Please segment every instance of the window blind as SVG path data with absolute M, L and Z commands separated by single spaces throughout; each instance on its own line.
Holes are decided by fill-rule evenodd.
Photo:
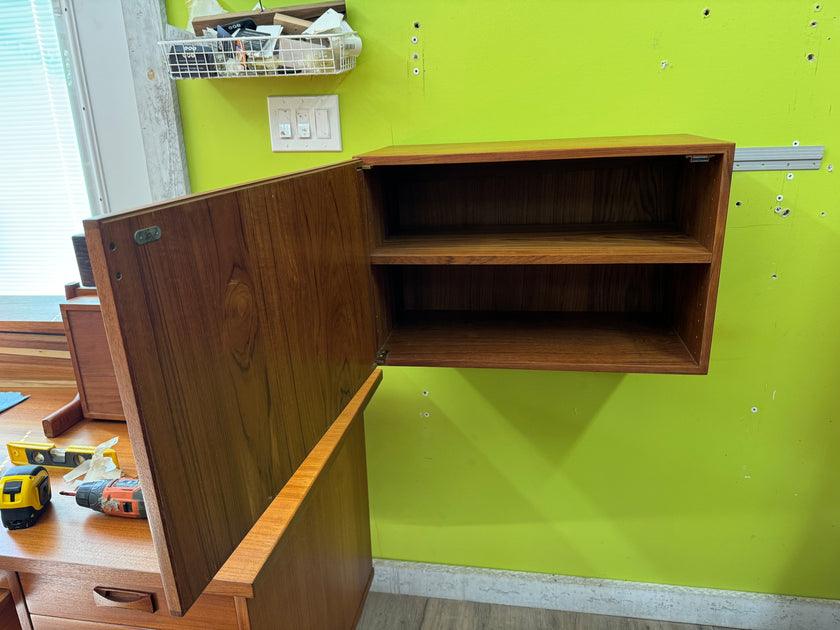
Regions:
M 51 0 L 1 0 L 0 5 L 0 192 L 0 295 L 62 295 L 65 283 L 79 280 L 79 276 L 70 236 L 83 232 L 82 221 L 90 212 L 54 21 Z

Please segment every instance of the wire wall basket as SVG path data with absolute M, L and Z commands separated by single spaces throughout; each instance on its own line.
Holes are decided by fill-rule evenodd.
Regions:
M 337 34 L 312 36 L 308 35 L 289 35 L 229 38 L 199 38 L 187 40 L 171 40 L 158 42 L 172 79 L 229 78 L 271 76 L 339 74 L 353 69 L 356 64 L 356 57 L 361 49 L 361 40 L 354 31 Z

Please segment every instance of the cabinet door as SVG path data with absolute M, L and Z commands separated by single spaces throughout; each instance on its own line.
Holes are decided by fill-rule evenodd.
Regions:
M 370 277 L 357 162 L 350 162 L 89 220 L 84 224 L 129 431 L 148 508 L 150 524 L 170 610 L 180 616 L 192 604 L 372 370 L 375 354 L 370 303 Z

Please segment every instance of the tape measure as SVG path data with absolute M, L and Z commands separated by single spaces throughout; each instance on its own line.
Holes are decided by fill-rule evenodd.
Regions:
M 10 467 L 0 479 L 0 517 L 4 526 L 11 530 L 28 528 L 34 524 L 43 512 L 51 499 L 51 489 L 49 475 L 45 467 L 38 465 L 24 465 Z

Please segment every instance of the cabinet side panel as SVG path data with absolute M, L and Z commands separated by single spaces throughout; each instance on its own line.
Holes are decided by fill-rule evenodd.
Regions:
M 328 467 L 320 473 L 304 504 L 300 507 L 264 567 L 255 586 L 255 598 L 247 600 L 251 630 L 295 630 L 309 628 L 324 630 L 347 630 L 354 627 L 368 590 L 373 571 L 371 555 L 363 418 L 361 412 L 355 418 Z
M 143 488 L 150 498 L 149 518 L 169 606 L 175 615 L 185 613 L 371 371 L 373 351 L 369 300 L 357 298 L 369 295 L 367 253 L 361 230 L 355 164 L 312 171 L 87 223 L 88 240 L 129 430 Z M 134 234 L 156 226 L 161 238 L 137 245 Z
M 691 265 L 679 270 L 675 301 L 676 330 L 689 350 L 701 367 L 708 368 L 721 265 L 734 155 L 734 144 L 731 149 L 720 155 L 714 155 L 708 163 L 686 163 L 680 181 L 677 198 L 681 213 L 682 230 L 712 251 L 712 262 L 707 265 Z

